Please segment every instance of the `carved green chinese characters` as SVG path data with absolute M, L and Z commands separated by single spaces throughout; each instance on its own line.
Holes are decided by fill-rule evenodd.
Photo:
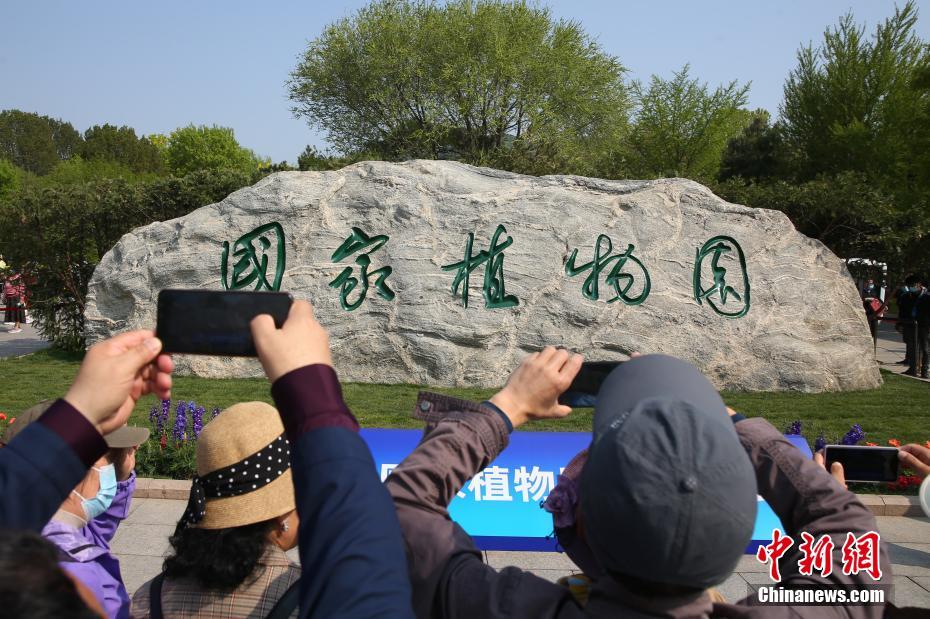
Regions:
M 749 277 L 743 250 L 733 238 L 721 235 L 709 239 L 701 248 L 697 249 L 693 274 L 693 291 L 695 300 L 702 306 L 705 300 L 717 314 L 730 318 L 738 318 L 746 315 L 751 306 Z M 722 265 L 721 260 L 724 256 L 728 258 L 726 266 Z M 737 274 L 735 266 L 740 270 Z
M 259 227 L 237 239 L 233 245 L 232 258 L 230 258 L 230 245 L 228 241 L 224 242 L 221 260 L 221 276 L 223 288 L 227 290 L 237 290 L 249 288 L 254 285 L 254 291 L 263 290 L 279 291 L 285 268 L 286 255 L 284 233 L 280 223 L 273 222 Z M 268 279 L 269 255 L 275 255 L 273 278 Z M 229 275 L 229 261 L 233 260 L 231 279 Z
M 614 297 L 607 299 L 608 303 L 620 301 L 628 305 L 638 305 L 644 302 L 648 296 L 651 288 L 651 280 L 648 271 L 642 262 L 633 255 L 635 245 L 629 244 L 624 252 L 611 256 L 612 248 L 612 241 L 607 235 L 601 234 L 597 238 L 593 260 L 580 266 L 576 266 L 577 248 L 573 251 L 565 265 L 566 276 L 573 277 L 590 270 L 582 286 L 582 293 L 586 298 L 597 301 L 600 297 L 599 284 L 602 273 L 607 269 L 606 285 L 613 287 Z M 641 291 L 637 294 L 630 294 L 638 277 L 642 275 Z
M 353 267 L 345 267 L 339 275 L 329 283 L 329 287 L 340 288 L 340 302 L 343 309 L 347 311 L 352 311 L 358 308 L 366 298 L 370 284 L 369 279 L 375 277 L 374 285 L 379 296 L 387 300 L 395 299 L 395 293 L 386 282 L 393 270 L 391 266 L 386 266 L 370 271 L 371 259 L 370 255 L 376 251 L 390 239 L 388 235 L 377 235 L 370 238 L 363 230 L 353 226 L 352 233 L 336 250 L 330 258 L 335 262 L 339 262 L 357 252 L 362 252 L 355 259 L 355 264 L 360 267 L 360 278 L 353 277 Z M 359 286 L 359 291 L 354 301 L 349 301 L 349 295 Z
M 452 284 L 452 293 L 458 296 L 460 287 L 464 307 L 468 307 L 470 273 L 483 264 L 485 265 L 483 285 L 483 293 L 485 300 L 485 307 L 492 309 L 512 307 L 517 306 L 519 302 L 516 296 L 506 294 L 505 287 L 503 265 L 504 256 L 503 251 L 513 243 L 513 238 L 508 235 L 504 241 L 499 242 L 500 237 L 507 233 L 504 225 L 498 225 L 492 237 L 489 250 L 483 250 L 472 256 L 472 250 L 474 239 L 474 233 L 468 233 L 463 260 L 455 263 L 442 266 L 443 271 L 457 271 Z

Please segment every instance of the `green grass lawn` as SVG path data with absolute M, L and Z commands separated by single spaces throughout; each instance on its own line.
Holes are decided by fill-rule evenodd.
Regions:
M 930 438 L 930 385 L 884 372 L 884 386 L 876 390 L 825 394 L 725 392 L 723 396 L 728 405 L 749 416 L 762 416 L 781 429 L 797 418 L 803 422 L 803 434 L 812 442 L 821 431 L 830 442 L 838 441 L 853 423 L 861 423 L 867 440 L 883 445 L 891 438 L 922 444 Z M 15 359 L 0 360 L 0 410 L 12 416 L 42 399 L 59 397 L 64 393 L 77 370 L 80 357 L 53 350 L 48 350 Z M 351 383 L 343 386 L 347 402 L 364 427 L 405 428 L 419 427 L 420 423 L 410 417 L 417 393 L 424 388 L 410 385 L 380 385 Z M 175 376 L 173 393 L 174 399 L 193 400 L 210 410 L 214 407 L 224 408 L 236 402 L 256 400 L 271 402 L 269 387 L 265 379 L 210 379 Z M 531 430 L 581 431 L 590 429 L 591 409 L 579 409 L 566 419 L 529 424 L 524 428 Z M 429 388 L 436 391 L 474 400 L 486 399 L 494 390 L 473 389 Z M 144 425 L 155 398 L 148 396 L 142 399 L 133 414 L 132 423 Z

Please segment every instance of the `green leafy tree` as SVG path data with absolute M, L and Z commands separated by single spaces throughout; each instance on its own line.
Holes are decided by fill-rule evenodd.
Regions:
M 640 177 L 675 176 L 699 179 L 712 179 L 717 175 L 724 150 L 729 140 L 738 136 L 751 121 L 751 113 L 742 108 L 746 104 L 749 85 L 740 86 L 734 81 L 710 91 L 707 85 L 689 77 L 690 66 L 686 65 L 667 81 L 653 75 L 647 86 L 636 80 L 631 87 L 636 108 L 635 120 L 629 135 L 627 162 L 629 172 Z
M 83 184 L 97 180 L 112 179 L 122 179 L 132 184 L 153 180 L 159 176 L 154 173 L 138 173 L 124 163 L 108 159 L 99 158 L 90 160 L 86 160 L 79 156 L 74 156 L 69 159 L 61 162 L 46 175 L 32 178 L 21 184 L 44 188 L 64 187 Z
M 5 159 L 0 159 L 0 200 L 9 196 L 17 190 L 19 185 L 19 175 L 15 166 Z
M 211 127 L 190 125 L 175 130 L 168 138 L 165 150 L 165 159 L 172 173 L 179 176 L 202 170 L 234 170 L 251 175 L 263 162 L 250 150 L 240 146 L 231 128 L 220 127 L 215 125 Z
M 769 124 L 770 115 L 767 111 L 760 109 L 754 112 L 751 122 L 738 137 L 730 139 L 723 154 L 718 177 L 722 181 L 734 177 L 754 180 L 761 180 L 780 176 L 784 173 L 787 158 L 779 126 Z
M 561 161 L 574 163 L 580 171 L 613 149 L 626 126 L 629 102 L 622 78 L 625 71 L 617 59 L 605 53 L 575 22 L 554 19 L 548 9 L 502 0 L 453 0 L 445 4 L 407 0 L 380 0 L 331 25 L 309 45 L 288 83 L 294 112 L 326 131 L 332 144 L 342 153 L 369 152 L 386 159 L 421 157 L 485 161 L 510 148 L 544 148 L 557 152 Z
M 70 350 L 82 350 L 84 345 L 84 311 L 88 283 L 98 262 L 124 234 L 139 226 L 182 216 L 204 205 L 219 201 L 234 191 L 252 182 L 249 173 L 224 170 L 220 171 L 199 171 L 183 177 L 160 178 L 145 184 L 131 184 L 122 179 L 97 179 L 87 183 L 64 186 L 44 187 L 33 184 L 14 194 L 0 210 L 0 253 L 10 265 L 26 274 L 29 279 L 32 309 L 40 333 L 60 347 Z
M 13 109 L 0 112 L 0 157 L 27 171 L 40 175 L 49 173 L 60 161 L 68 159 L 79 152 L 82 140 L 81 136 L 70 123 L 37 114 Z
M 916 35 L 917 10 L 914 2 L 909 2 L 892 16 L 877 26 L 872 37 L 866 37 L 864 28 L 856 24 L 851 13 L 842 17 L 837 26 L 827 29 L 821 46 L 802 46 L 797 55 L 798 63 L 787 79 L 781 112 L 786 140 L 799 159 L 797 169 L 800 179 L 813 178 L 820 174 L 847 171 L 859 171 L 887 181 L 889 186 L 919 182 L 911 167 L 915 156 L 915 133 L 927 135 L 927 125 L 920 126 L 914 123 L 926 109 L 927 92 L 915 87 L 914 81 L 930 63 L 930 46 Z
M 326 154 L 321 152 L 312 145 L 308 145 L 298 157 L 298 169 L 302 171 L 316 171 L 337 170 L 357 162 L 365 160 L 379 160 L 378 155 L 371 153 L 355 153 L 351 156 L 342 157 L 330 154 Z
M 80 149 L 81 156 L 86 160 L 105 160 L 119 163 L 138 173 L 161 173 L 165 170 L 164 162 L 158 147 L 145 137 L 138 138 L 133 128 L 126 126 L 118 127 L 108 124 L 93 126 L 85 132 L 83 144 Z

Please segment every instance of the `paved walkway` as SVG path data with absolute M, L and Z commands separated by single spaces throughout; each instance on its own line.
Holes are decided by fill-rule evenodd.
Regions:
M 32 324 L 26 324 L 22 325 L 22 332 L 18 333 L 10 333 L 9 331 L 13 329 L 13 325 L 0 323 L 0 358 L 5 358 L 21 356 L 27 354 L 49 347 L 50 343 L 42 339 Z
M 894 329 L 894 323 L 881 322 L 879 326 L 875 349 L 876 359 L 883 369 L 899 374 L 903 373 L 907 369 L 906 365 L 896 363 L 904 359 L 906 348 L 901 335 Z M 930 382 L 926 380 L 915 377 L 907 377 L 917 381 Z
M 120 527 L 112 545 L 113 551 L 120 560 L 123 577 L 130 595 L 142 584 L 160 571 L 163 558 L 169 548 L 168 539 L 186 505 L 186 501 L 161 499 L 134 499 L 128 520 Z M 930 608 L 930 519 L 922 517 L 897 517 L 877 516 L 883 543 L 891 555 L 895 577 L 895 603 L 900 606 L 917 606 Z M 494 567 L 516 565 L 553 581 L 577 569 L 565 555 L 557 553 L 487 552 L 486 561 Z M 748 555 L 741 560 L 735 573 L 719 588 L 728 600 L 736 601 L 749 594 L 749 584 L 768 584 L 767 568 Z M 292 558 L 297 561 L 296 551 L 291 551 Z

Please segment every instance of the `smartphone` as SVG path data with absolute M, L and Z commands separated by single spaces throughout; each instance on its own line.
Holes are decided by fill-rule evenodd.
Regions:
M 898 449 L 893 447 L 884 447 L 832 445 L 826 445 L 825 450 L 826 467 L 829 472 L 832 462 L 840 462 L 843 468 L 846 481 L 867 482 L 892 482 L 897 481 L 899 465 Z
M 559 403 L 574 407 L 593 407 L 596 403 L 596 398 L 602 384 L 607 377 L 622 361 L 598 361 L 594 362 L 584 362 L 579 372 L 569 387 L 559 398 Z
M 293 300 L 288 292 L 225 291 L 206 290 L 167 289 L 160 291 L 158 298 L 156 334 L 163 344 L 163 351 L 170 353 L 255 357 L 257 353 L 251 336 L 250 323 L 253 318 L 262 314 L 270 314 L 279 329 L 286 319 Z

